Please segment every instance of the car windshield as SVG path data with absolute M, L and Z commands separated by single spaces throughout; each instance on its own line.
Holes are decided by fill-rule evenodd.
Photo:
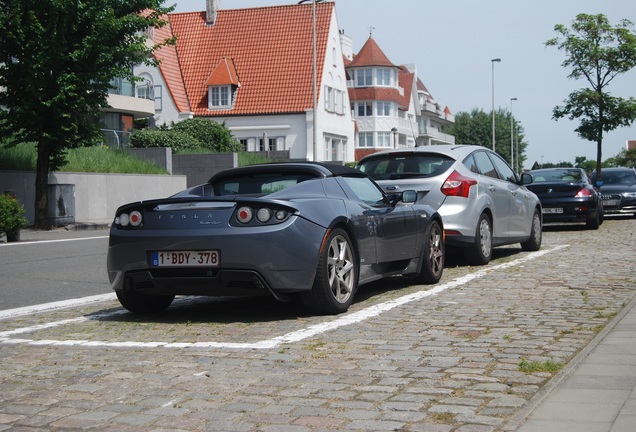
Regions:
M 412 154 L 414 153 L 397 153 L 393 154 L 389 154 L 374 156 L 362 162 L 357 168 L 366 173 L 375 180 L 382 180 L 406 178 L 421 177 L 431 177 L 444 173 L 455 161 L 451 158 L 443 155 L 432 153 Z
M 215 196 L 238 195 L 262 195 L 274 193 L 305 181 L 316 177 L 311 175 L 306 172 L 297 173 L 293 172 L 275 173 L 268 172 L 263 174 L 253 173 L 222 178 L 215 181 L 212 185 Z
M 541 170 L 531 173 L 533 176 L 533 183 L 548 182 L 559 182 L 580 181 L 585 180 L 582 178 L 582 174 L 580 170 L 564 169 L 557 169 L 553 170 Z

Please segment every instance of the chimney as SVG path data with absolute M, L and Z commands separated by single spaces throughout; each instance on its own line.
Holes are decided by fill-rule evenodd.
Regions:
M 217 13 L 220 8 L 220 0 L 206 0 L 206 25 L 212 26 L 216 23 Z

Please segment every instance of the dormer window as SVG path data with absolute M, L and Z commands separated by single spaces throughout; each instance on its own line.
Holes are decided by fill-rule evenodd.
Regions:
M 232 86 L 228 85 L 222 86 L 210 86 L 208 93 L 208 106 L 210 110 L 217 109 L 228 109 L 232 108 L 232 94 L 233 96 Z
M 208 89 L 208 110 L 224 110 L 233 108 L 237 92 L 240 86 L 237 73 L 233 62 L 230 58 L 224 57 L 216 67 L 206 82 Z

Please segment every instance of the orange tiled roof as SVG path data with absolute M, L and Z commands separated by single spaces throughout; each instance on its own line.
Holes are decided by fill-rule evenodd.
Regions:
M 413 86 L 415 79 L 415 74 L 411 72 L 405 67 L 401 66 L 398 75 L 398 80 L 399 86 L 403 88 L 403 93 L 400 100 L 398 101 L 399 107 L 407 111 L 411 103 L 412 97 L 412 92 Z
M 155 57 L 161 60 L 159 68 L 166 85 L 179 112 L 190 112 L 191 110 L 187 96 L 175 46 L 164 46 L 158 49 L 155 53 Z M 171 27 L 167 25 L 159 29 L 154 29 L 154 33 L 153 38 L 156 43 L 162 42 L 172 37 Z
M 352 87 L 348 89 L 349 96 L 351 101 L 389 101 L 396 102 L 401 105 L 403 102 L 403 98 L 399 91 L 395 88 L 381 87 L 364 87 L 358 88 Z
M 176 13 L 168 15 L 173 35 L 177 38 L 176 52 L 191 109 L 196 116 L 216 116 L 287 113 L 302 112 L 312 108 L 313 102 L 313 57 L 312 4 L 302 4 L 218 11 L 215 26 L 206 26 L 206 12 Z M 214 71 L 224 58 L 232 59 L 241 86 L 237 93 L 234 108 L 230 110 L 208 110 L 207 83 L 214 75 Z M 316 4 L 317 52 L 317 80 L 320 84 L 334 2 Z M 164 67 L 169 65 L 165 58 L 161 67 L 164 77 L 177 78 L 164 72 Z M 163 49 L 160 54 L 165 55 Z
M 372 37 L 370 36 L 358 53 L 346 67 L 364 67 L 373 66 L 392 67 L 396 67 L 386 56 Z

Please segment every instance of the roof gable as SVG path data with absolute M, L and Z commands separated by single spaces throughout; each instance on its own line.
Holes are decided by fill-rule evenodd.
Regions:
M 234 63 L 231 59 L 224 57 L 214 70 L 210 78 L 206 81 L 206 85 L 208 86 L 231 85 L 240 86 Z

